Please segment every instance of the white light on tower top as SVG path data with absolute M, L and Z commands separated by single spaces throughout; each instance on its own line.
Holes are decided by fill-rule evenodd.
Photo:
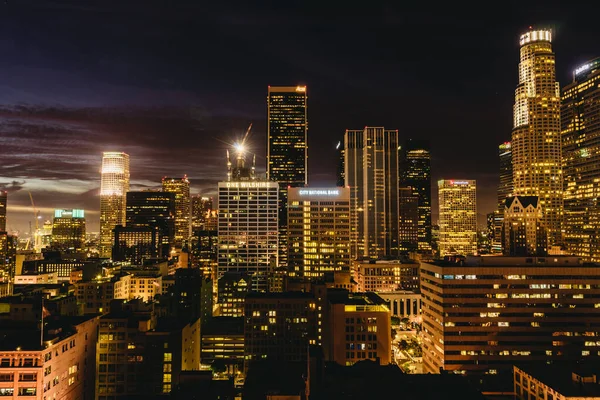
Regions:
M 552 42 L 552 35 L 550 30 L 532 30 L 520 36 L 520 45 L 522 46 L 531 42 L 540 41 L 545 41 Z

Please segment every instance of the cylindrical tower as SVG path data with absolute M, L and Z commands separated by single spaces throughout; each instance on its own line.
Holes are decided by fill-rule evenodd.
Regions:
M 129 190 L 129 182 L 130 178 L 129 167 L 129 155 L 122 152 L 103 152 L 101 175 L 100 206 L 100 257 L 111 257 L 113 242 L 113 230 L 116 225 L 125 225 L 126 207 L 126 195 Z
M 512 135 L 513 195 L 530 196 L 538 196 L 542 209 L 544 225 L 548 232 L 550 245 L 562 243 L 561 226 L 563 210 L 560 123 L 560 90 L 555 74 L 555 56 L 552 50 L 550 30 L 532 30 L 520 36 L 519 83 L 515 91 L 514 120 Z

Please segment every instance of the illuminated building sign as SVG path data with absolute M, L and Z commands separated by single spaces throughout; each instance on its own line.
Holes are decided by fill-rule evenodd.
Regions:
M 250 181 L 248 182 L 226 182 L 226 187 L 229 188 L 261 188 L 278 187 L 277 183 L 273 182 L 262 182 Z
M 338 189 L 302 189 L 297 192 L 301 196 L 322 196 L 320 195 L 329 196 L 339 196 L 339 193 L 340 194 Z
M 584 72 L 586 72 L 592 69 L 597 68 L 600 66 L 600 60 L 598 59 L 597 59 L 580 66 L 574 70 L 574 75 L 578 75 Z
M 468 185 L 471 183 L 468 181 L 451 181 L 449 182 L 453 185 Z

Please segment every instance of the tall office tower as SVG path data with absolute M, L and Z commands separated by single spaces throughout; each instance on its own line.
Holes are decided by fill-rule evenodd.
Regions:
M 307 86 L 281 87 L 269 86 L 267 99 L 268 109 L 267 127 L 268 133 L 266 174 L 269 181 L 278 182 L 280 186 L 279 193 L 279 240 L 280 250 L 279 265 L 287 267 L 287 246 L 286 242 L 287 236 L 287 187 L 302 187 L 307 185 L 308 150 L 307 133 L 308 128 L 307 115 Z
M 563 208 L 560 123 L 560 94 L 559 85 L 555 77 L 555 56 L 552 51 L 551 32 L 547 30 L 528 31 L 520 37 L 519 83 L 515 91 L 514 124 L 512 135 L 513 194 L 523 196 L 538 196 L 542 210 L 544 224 L 548 231 L 550 245 L 561 243 L 561 227 Z
M 562 96 L 561 115 L 564 177 L 565 241 L 570 254 L 578 255 L 587 261 L 600 262 L 600 172 L 597 167 L 600 162 L 600 154 L 597 150 L 600 143 L 600 108 L 596 105 L 600 103 L 600 57 L 575 69 L 572 82 L 564 88 Z
M 498 206 L 493 217 L 494 222 L 493 227 L 493 234 L 490 238 L 491 242 L 491 251 L 494 253 L 502 252 L 503 241 L 502 238 L 502 233 L 504 225 L 503 220 L 503 214 L 507 197 L 512 196 L 513 192 L 513 177 L 512 154 L 511 142 L 505 142 L 499 145 L 499 183 L 497 193 L 498 200 L 497 201 Z
M 126 226 L 149 227 L 156 227 L 160 230 L 161 242 L 159 245 L 158 253 L 165 257 L 169 256 L 170 248 L 174 243 L 175 237 L 175 194 L 170 192 L 164 192 L 145 190 L 147 191 L 132 191 L 127 193 L 126 222 Z
M 340 140 L 336 146 L 336 151 L 338 159 L 337 176 L 337 181 L 336 185 L 339 187 L 345 187 L 345 154 L 344 145 Z
M 52 228 L 51 244 L 53 248 L 67 252 L 80 252 L 85 250 L 86 228 L 86 224 L 84 210 L 78 209 L 59 209 L 55 210 Z
M 400 149 L 400 157 L 399 161 L 400 165 L 400 187 L 412 187 L 414 195 L 418 196 L 418 210 L 419 214 L 418 229 L 419 242 L 418 246 L 419 250 L 431 250 L 431 158 L 429 141 L 425 140 L 416 140 L 410 139 L 405 141 L 404 145 Z
M 166 256 L 160 252 L 163 250 L 162 245 L 162 237 L 160 228 L 155 225 L 142 225 L 135 224 L 126 226 L 117 225 L 114 230 L 114 237 L 115 237 L 112 254 L 113 261 L 126 261 L 138 265 L 142 265 L 144 260 L 153 258 L 164 257 Z
M 411 187 L 399 188 L 399 210 L 398 214 L 399 218 L 399 226 L 398 231 L 399 237 L 398 241 L 399 245 L 399 250 L 402 252 L 412 252 L 418 250 L 419 238 L 419 198 Z
M 377 258 L 383 256 L 396 255 L 398 250 L 398 198 L 399 194 L 398 153 L 398 130 L 386 130 L 382 127 L 365 127 L 364 130 L 346 130 L 344 140 L 346 186 L 350 186 L 351 209 L 358 211 L 352 215 L 352 258 L 361 257 Z
M 175 246 L 182 246 L 184 242 L 188 241 L 191 235 L 191 208 L 190 187 L 190 183 L 186 175 L 180 179 L 163 177 L 162 182 L 162 188 L 164 192 L 175 193 Z
M 268 274 L 272 267 L 278 265 L 279 246 L 278 223 L 278 190 L 279 186 L 277 182 L 264 181 L 256 179 L 254 172 L 254 164 L 250 167 L 246 167 L 244 149 L 240 146 L 236 152 L 236 166 L 234 167 L 228 155 L 228 181 L 218 182 L 218 255 L 217 278 L 221 278 L 226 272 L 236 271 L 252 274 L 252 290 L 263 291 L 267 290 Z
M 468 255 L 477 253 L 477 216 L 476 193 L 476 184 L 475 180 L 438 180 L 439 206 L 439 224 L 440 228 L 439 251 L 441 257 L 450 254 Z
M 191 198 L 192 216 L 191 214 L 192 222 L 192 229 L 193 231 L 198 229 L 202 230 L 206 230 L 206 222 L 208 213 L 213 209 L 213 200 L 211 197 L 207 197 L 199 195 L 196 195 Z
M 545 228 L 542 223 L 542 212 L 539 200 L 536 196 L 516 196 L 511 198 L 507 198 L 505 206 L 502 236 L 503 247 L 505 255 L 516 256 L 543 256 L 547 255 L 547 233 Z
M 6 221 L 7 199 L 7 191 L 0 191 L 0 232 L 5 232 L 6 230 Z
M 299 276 L 311 279 L 322 278 L 326 272 L 340 271 L 349 272 L 351 260 L 350 255 L 350 188 L 334 187 L 336 188 L 288 188 L 288 249 L 289 273 L 295 276 Z
M 113 231 L 116 225 L 124 225 L 126 212 L 126 194 L 129 190 L 129 155 L 121 152 L 103 152 L 101 175 L 100 206 L 100 257 L 110 257 L 114 240 Z
M 506 198 L 512 195 L 513 191 L 513 176 L 512 155 L 511 142 L 505 142 L 499 145 L 499 158 L 500 164 L 498 193 L 498 211 L 503 212 L 505 207 Z

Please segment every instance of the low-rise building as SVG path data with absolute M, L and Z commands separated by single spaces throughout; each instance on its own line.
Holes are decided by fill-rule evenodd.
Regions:
M 44 320 L 44 333 L 41 338 L 38 323 L 19 323 L 3 324 L 0 332 L 0 396 L 12 398 L 61 399 L 77 399 L 90 400 L 94 398 L 95 346 L 97 335 L 98 317 L 93 316 L 85 317 L 49 317 Z
M 513 366 L 513 379 L 515 399 L 520 400 L 600 400 L 600 383 L 598 379 L 600 372 L 600 363 L 595 363 L 591 365 L 585 363 L 571 364 L 556 363 L 550 364 L 540 363 L 535 365 Z
M 329 361 L 333 361 L 341 365 L 352 365 L 361 360 L 372 360 L 384 365 L 391 363 L 391 313 L 385 301 L 375 293 L 353 293 L 343 290 L 328 290 L 327 294 L 328 306 L 328 314 L 325 320 L 326 327 L 323 344 L 325 359 Z
M 354 261 L 353 266 L 355 275 L 355 279 L 358 284 L 357 290 L 360 292 L 372 291 L 373 292 L 391 292 L 399 290 L 408 290 L 419 291 L 419 262 L 408 259 L 382 260 L 359 260 Z

